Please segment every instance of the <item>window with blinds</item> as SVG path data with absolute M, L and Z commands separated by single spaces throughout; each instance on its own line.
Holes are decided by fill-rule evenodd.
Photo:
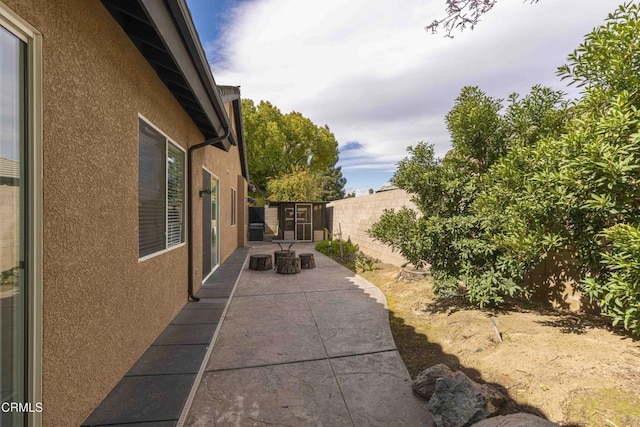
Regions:
M 172 143 L 168 141 L 167 156 L 167 243 L 168 247 L 174 246 L 184 242 L 184 223 L 183 219 L 184 205 L 184 190 L 185 156 L 184 152 Z
M 184 220 L 185 190 L 184 186 L 185 168 L 185 153 L 165 136 L 151 125 L 140 119 L 139 124 L 139 180 L 138 193 L 139 247 L 139 257 L 142 258 L 180 244 L 184 242 Z

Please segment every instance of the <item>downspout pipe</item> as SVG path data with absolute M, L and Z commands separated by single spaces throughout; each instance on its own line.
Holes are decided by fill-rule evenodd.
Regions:
M 188 152 L 188 160 L 187 189 L 188 199 L 187 201 L 188 235 L 189 242 L 188 247 L 188 299 L 192 301 L 199 301 L 200 299 L 193 294 L 194 269 L 193 230 L 193 179 L 192 175 L 193 171 L 192 164 L 193 152 L 198 149 L 215 144 L 222 141 L 230 136 L 230 126 L 224 125 L 224 134 L 220 136 L 189 147 Z

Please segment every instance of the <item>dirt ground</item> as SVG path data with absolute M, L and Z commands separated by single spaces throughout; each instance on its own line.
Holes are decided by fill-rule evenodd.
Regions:
M 612 328 L 608 319 L 599 317 L 527 306 L 514 306 L 499 312 L 481 311 L 469 306 L 459 299 L 445 301 L 434 300 L 429 277 L 409 282 L 396 280 L 400 268 L 386 264 L 376 264 L 374 271 L 360 274 L 383 290 L 389 303 L 391 326 L 396 344 L 413 379 L 422 370 L 438 363 L 444 363 L 454 370 L 462 370 L 475 381 L 491 385 L 508 395 L 508 402 L 499 413 L 527 412 L 537 414 L 564 426 L 579 426 L 640 427 L 640 343 L 616 328 Z M 494 320 L 502 339 L 501 343 L 491 321 Z

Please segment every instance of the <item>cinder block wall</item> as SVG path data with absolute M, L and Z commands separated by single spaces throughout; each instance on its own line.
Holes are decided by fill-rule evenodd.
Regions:
M 329 229 L 337 239 L 341 228 L 343 240 L 349 239 L 354 243 L 358 245 L 361 251 L 367 255 L 385 262 L 399 266 L 408 261 L 396 252 L 392 252 L 391 248 L 380 242 L 374 240 L 367 235 L 367 231 L 379 218 L 382 214 L 384 209 L 392 208 L 397 210 L 405 206 L 417 210 L 416 206 L 411 201 L 411 196 L 401 189 L 395 189 L 358 197 L 344 199 L 332 202 L 327 205 L 327 215 Z
M 274 235 L 278 233 L 278 207 L 265 207 L 265 233 L 268 234 L 274 234 Z
M 380 217 L 384 209 L 392 208 L 397 210 L 404 206 L 417 210 L 416 206 L 411 201 L 411 196 L 401 189 L 396 189 L 359 197 L 344 199 L 332 202 L 327 205 L 327 226 L 337 239 L 341 228 L 343 240 L 351 239 L 353 243 L 358 244 L 361 251 L 367 255 L 379 259 L 384 262 L 399 266 L 408 261 L 396 252 L 392 252 L 391 248 L 370 238 L 366 232 Z M 539 263 L 524 279 L 524 285 L 533 289 L 532 301 L 558 308 L 576 311 L 597 312 L 597 307 L 581 294 L 578 287 L 579 275 L 574 261 L 568 252 L 550 253 L 548 258 Z
M 580 273 L 570 251 L 553 251 L 548 254 L 547 258 L 542 261 L 524 277 L 524 285 L 533 291 L 531 298 L 534 302 L 556 308 L 573 311 L 598 312 L 597 304 L 590 302 L 588 297 L 584 296 L 580 291 Z
M 12 269 L 18 266 L 18 260 L 15 254 L 18 254 L 20 243 L 16 218 L 18 214 L 16 210 L 19 202 L 20 192 L 20 187 L 0 185 L 0 272 L 4 272 Z

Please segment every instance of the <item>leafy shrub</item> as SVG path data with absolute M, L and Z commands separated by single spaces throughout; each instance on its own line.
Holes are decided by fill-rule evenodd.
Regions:
M 523 159 L 514 159 L 511 164 L 499 169 L 503 174 L 491 179 L 510 147 L 528 145 L 535 136 L 555 134 L 564 124 L 566 115 L 560 102 L 561 94 L 546 88 L 534 87 L 529 95 L 521 99 L 513 94 L 504 115 L 500 116 L 501 101 L 490 98 L 477 88 L 464 88 L 447 120 L 454 147 L 443 159 L 436 159 L 432 145 L 421 143 L 409 149 L 409 157 L 400 162 L 393 180 L 397 185 L 415 194 L 414 200 L 422 215 L 405 208 L 398 211 L 387 210 L 368 232 L 372 237 L 389 245 L 418 267 L 429 263 L 437 292 L 449 295 L 459 288 L 464 288 L 469 299 L 480 306 L 501 304 L 508 297 L 512 297 L 524 291 L 520 284 L 528 265 L 535 264 L 541 254 L 536 249 L 532 253 L 510 253 L 500 240 L 493 237 L 505 227 L 504 208 L 514 200 L 514 193 L 521 191 L 522 172 L 518 168 Z M 498 181 L 504 186 L 498 193 L 487 190 L 495 186 Z M 515 239 L 522 246 L 527 245 L 528 241 Z M 485 208 L 482 214 L 478 215 L 477 208 Z
M 609 271 L 600 278 L 588 278 L 583 281 L 584 291 L 593 299 L 597 300 L 603 313 L 613 318 L 614 325 L 622 322 L 624 328 L 640 336 L 640 227 L 624 224 L 619 224 L 604 231 L 602 235 L 611 245 L 611 252 L 603 254 L 603 263 Z
M 315 245 L 315 249 L 322 253 L 326 255 L 330 255 L 332 241 L 330 240 L 323 240 Z
M 370 257 L 366 255 L 359 251 L 356 254 L 356 258 L 354 267 L 356 272 L 373 271 L 374 267 L 374 260 Z
M 316 244 L 315 248 L 320 252 L 331 257 L 355 272 L 371 271 L 373 270 L 374 260 L 359 251 L 358 246 L 354 244 L 349 240 L 345 241 L 337 240 L 325 240 Z
M 320 252 L 328 256 L 332 257 L 345 258 L 349 257 L 354 256 L 358 249 L 357 245 L 354 245 L 351 241 L 330 240 L 325 240 L 316 244 L 315 248 Z
M 640 4 L 628 3 L 617 8 L 600 27 L 594 29 L 568 59 L 568 64 L 559 68 L 559 75 L 583 88 L 580 99 L 570 104 L 564 101 L 562 93 L 537 86 L 526 97 L 510 96 L 501 114 L 504 102 L 490 98 L 477 88 L 464 88 L 446 119 L 453 147 L 443 159 L 436 159 L 432 145 L 421 143 L 409 149 L 409 156 L 400 162 L 393 178 L 395 184 L 413 194 L 419 213 L 406 210 L 386 211 L 369 232 L 372 237 L 389 245 L 416 265 L 429 264 L 435 280 L 434 286 L 441 294 L 450 294 L 462 288 L 469 300 L 479 305 L 500 304 L 508 298 L 530 293 L 523 285 L 524 276 L 552 251 L 561 250 L 571 252 L 582 276 L 585 293 L 600 303 L 604 312 L 636 334 L 640 335 L 638 228 L 640 221 L 640 48 Z
M 424 251 L 425 241 L 420 231 L 416 212 L 407 208 L 403 208 L 397 211 L 390 209 L 385 209 L 382 215 L 376 223 L 374 223 L 369 231 L 369 235 L 391 246 L 395 251 L 399 251 L 403 256 L 418 268 L 423 267 L 426 261 L 424 257 Z

